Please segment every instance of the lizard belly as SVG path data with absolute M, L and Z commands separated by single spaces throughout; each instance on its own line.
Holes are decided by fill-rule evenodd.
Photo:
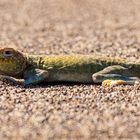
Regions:
M 52 75 L 52 72 L 49 76 L 49 77 L 47 81 L 51 81 L 51 82 L 55 81 L 59 81 L 74 82 L 87 83 L 91 83 L 93 81 L 92 78 L 92 74 L 88 74 L 86 73 L 82 74 L 76 73 L 66 73 L 56 72 L 58 73 L 53 73 Z

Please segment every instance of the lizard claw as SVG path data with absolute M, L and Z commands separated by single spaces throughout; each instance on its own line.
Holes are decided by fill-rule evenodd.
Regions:
M 102 82 L 102 86 L 105 87 L 113 87 L 113 86 L 125 84 L 125 81 L 121 80 L 105 80 Z

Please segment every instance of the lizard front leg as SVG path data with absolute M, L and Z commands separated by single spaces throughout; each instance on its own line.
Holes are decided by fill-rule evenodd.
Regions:
M 94 83 L 102 83 L 103 86 L 111 86 L 118 85 L 122 84 L 133 85 L 138 81 L 140 80 L 138 77 L 133 76 L 131 72 L 130 72 L 128 68 L 123 67 L 119 65 L 114 65 L 116 66 L 110 66 L 92 75 L 92 80 L 93 78 Z
M 19 79 L 9 76 L 4 75 L 0 75 L 0 79 L 5 80 L 7 80 L 13 82 L 13 83 L 26 86 L 31 84 L 36 85 L 34 84 L 40 83 L 47 79 L 48 77 L 48 72 L 44 70 L 38 69 L 28 69 L 30 70 L 26 70 L 24 73 L 24 79 Z
M 42 82 L 47 79 L 49 74 L 48 75 L 48 71 L 39 69 L 33 69 L 35 68 L 27 70 L 24 72 L 24 85 L 26 86 L 32 84 L 34 85 Z

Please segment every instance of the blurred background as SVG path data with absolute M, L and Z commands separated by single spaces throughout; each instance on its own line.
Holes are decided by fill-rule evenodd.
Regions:
M 123 57 L 134 57 L 131 55 L 137 55 L 134 53 L 138 52 L 139 40 L 140 30 L 139 32 L 140 10 L 140 0 L 101 0 L 103 1 L 95 0 L 42 0 L 16 0 L 12 1 L 8 0 L 0 0 L 0 40 L 1 45 L 6 43 L 10 43 L 14 45 L 23 51 L 27 51 L 33 53 L 37 53 L 41 54 L 44 53 L 48 54 L 53 53 L 94 53 L 104 54 L 104 51 L 106 51 L 106 55 L 118 56 L 123 54 Z M 34 48 L 40 48 L 39 52 L 35 51 L 34 52 Z M 113 50 L 117 51 L 117 55 Z M 129 49 L 130 45 L 132 50 Z M 112 54 L 109 54 L 111 50 Z M 129 53 L 134 52 L 133 54 Z M 55 51 L 57 48 L 57 52 Z
M 123 27 L 125 25 L 131 24 L 132 26 L 137 23 L 138 24 L 140 16 L 139 15 L 139 8 L 140 4 L 139 0 L 125 0 L 121 1 L 117 0 L 109 0 L 111 1 L 105 0 L 100 1 L 94 0 L 85 0 L 87 1 L 81 0 L 49 0 L 16 0 L 12 1 L 8 0 L 1 0 L 0 3 L 1 20 L 1 24 L 5 22 L 8 22 L 10 26 L 12 24 L 11 23 L 19 25 L 16 27 L 23 26 L 32 26 L 34 27 L 38 25 L 43 24 L 43 26 L 45 26 L 44 24 L 50 22 L 58 23 L 63 22 L 67 23 L 70 22 L 72 23 L 79 22 L 83 24 L 91 23 L 94 24 L 99 24 L 109 26 L 111 23 L 116 25 L 121 23 Z M 100 25 L 95 25 L 98 26 Z

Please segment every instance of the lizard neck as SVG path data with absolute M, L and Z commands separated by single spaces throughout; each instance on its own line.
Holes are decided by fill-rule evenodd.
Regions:
M 42 56 L 36 55 L 26 55 L 27 63 L 27 67 L 29 67 L 40 68 L 42 60 Z

